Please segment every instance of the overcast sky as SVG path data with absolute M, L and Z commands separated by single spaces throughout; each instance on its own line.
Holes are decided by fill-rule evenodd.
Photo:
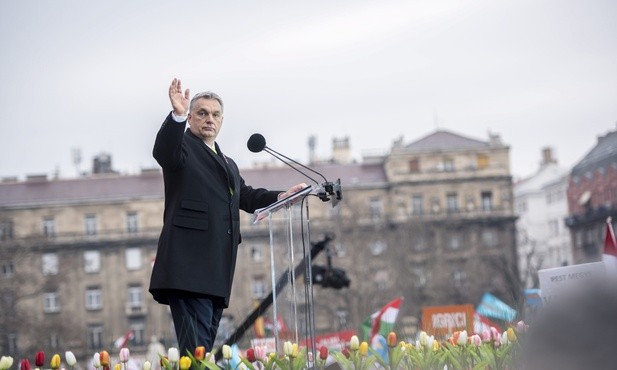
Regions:
M 90 170 L 93 156 L 104 151 L 113 155 L 113 167 L 123 173 L 137 173 L 141 168 L 157 166 L 151 154 L 155 133 L 170 109 L 167 92 L 170 81 L 178 76 L 193 94 L 207 89 L 219 93 L 225 101 L 225 120 L 218 141 L 224 151 L 242 166 L 267 159 L 267 153 L 250 153 L 245 146 L 251 133 L 263 133 L 270 147 L 305 163 L 308 158 L 307 137 L 316 135 L 318 156 L 330 154 L 332 137 L 349 136 L 355 159 L 365 153 L 386 152 L 401 135 L 407 144 L 442 128 L 476 139 L 487 140 L 489 132 L 496 133 L 509 145 L 513 176 L 526 177 L 537 170 L 542 146 L 552 146 L 561 165 L 569 169 L 595 145 L 597 137 L 617 128 L 617 0 L 416 1 L 271 1 L 231 2 L 150 0 L 146 1 L 21 0 L 0 2 L 0 177 L 59 172 L 64 179 L 76 176 L 71 154 L 73 147 L 82 152 L 81 170 Z

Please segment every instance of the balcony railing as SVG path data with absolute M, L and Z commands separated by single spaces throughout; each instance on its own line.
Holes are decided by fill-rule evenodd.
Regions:
M 125 314 L 128 316 L 139 316 L 146 315 L 147 313 L 147 306 L 143 304 L 127 303 L 125 307 Z

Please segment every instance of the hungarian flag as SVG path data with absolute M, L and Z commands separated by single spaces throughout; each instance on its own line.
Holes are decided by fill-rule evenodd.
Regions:
M 127 346 L 130 340 L 134 338 L 134 332 L 132 329 L 128 331 L 122 336 L 117 338 L 114 342 L 114 347 L 117 348 L 122 348 Z
M 608 217 L 606 221 L 606 231 L 604 244 L 604 248 L 603 255 L 611 255 L 617 257 L 617 244 L 615 234 L 612 225 L 612 218 Z
M 378 311 L 374 313 L 362 322 L 362 328 L 364 339 L 371 343 L 375 335 L 379 334 L 387 338 L 388 333 L 392 331 L 401 305 L 405 297 L 400 297 L 395 299 L 384 306 Z
M 612 226 L 612 222 L 611 217 L 608 217 L 606 221 L 606 231 L 604 245 L 604 249 L 602 257 L 602 261 L 604 264 L 607 274 L 613 278 L 617 278 L 617 244 L 614 231 Z

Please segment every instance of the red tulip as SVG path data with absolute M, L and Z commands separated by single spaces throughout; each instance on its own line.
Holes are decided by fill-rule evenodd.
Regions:
M 22 359 L 20 363 L 20 370 L 30 370 L 31 368 L 31 367 L 30 363 L 28 359 Z
M 100 360 L 101 366 L 105 367 L 109 367 L 110 363 L 110 356 L 108 352 L 104 350 L 100 352 Z
M 325 346 L 321 346 L 319 350 L 319 358 L 322 360 L 326 360 L 328 357 L 328 348 Z
M 348 349 L 349 348 L 343 348 L 343 350 L 341 351 L 343 355 L 347 358 L 350 358 L 350 353 Z
M 43 351 L 40 351 L 36 353 L 35 358 L 35 365 L 38 367 L 43 367 L 45 363 L 45 356 Z
M 194 351 L 194 355 L 195 359 L 199 361 L 204 360 L 205 356 L 205 347 L 203 346 L 197 346 Z
M 253 348 L 249 348 L 248 350 L 247 348 L 246 356 L 247 360 L 252 363 L 256 361 L 255 352 Z

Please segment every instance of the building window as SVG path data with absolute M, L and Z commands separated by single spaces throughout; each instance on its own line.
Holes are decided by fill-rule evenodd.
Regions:
M 344 308 L 337 308 L 335 312 L 336 319 L 336 323 L 335 324 L 336 330 L 343 330 L 348 328 L 348 318 L 349 314 L 347 310 Z
M 138 216 L 136 212 L 127 212 L 126 217 L 126 229 L 128 233 L 137 233 L 139 228 L 138 217 Z
M 453 213 L 458 212 L 459 208 L 458 201 L 458 197 L 456 193 L 448 193 L 447 196 L 447 209 L 449 213 Z
M 85 251 L 84 254 L 84 271 L 87 273 L 95 273 L 100 271 L 100 265 L 101 267 L 100 258 L 100 252 L 98 251 Z
M 496 232 L 493 230 L 483 230 L 481 234 L 481 238 L 482 244 L 486 247 L 494 247 L 496 246 L 498 241 L 497 238 Z
M 419 194 L 415 194 L 417 195 L 412 195 L 412 214 L 415 215 L 422 215 L 424 211 L 423 210 L 423 195 Z
M 13 233 L 13 221 L 11 220 L 3 220 L 1 221 L 0 222 L 0 241 L 3 241 L 12 240 L 14 236 Z
M 451 233 L 448 238 L 448 248 L 452 250 L 455 250 L 460 248 L 461 246 L 461 240 L 460 235 L 459 235 L 456 233 Z
M 144 319 L 140 318 L 138 319 L 130 319 L 129 327 L 133 334 L 131 341 L 131 345 L 137 346 L 146 345 L 145 334 L 145 324 Z
M 412 248 L 416 251 L 422 251 L 426 249 L 427 248 L 427 244 L 426 239 L 423 235 L 418 233 L 412 237 Z
M 478 154 L 477 157 L 477 168 L 480 169 L 484 169 L 488 167 L 489 165 L 489 156 L 485 154 Z
M 397 202 L 396 211 L 397 217 L 400 219 L 405 219 L 407 215 L 406 206 L 405 202 L 402 200 L 398 200 Z
M 559 235 L 559 221 L 556 219 L 552 219 L 548 221 L 549 232 L 550 236 L 554 237 Z
M 525 213 L 527 210 L 527 202 L 524 200 L 517 202 L 517 209 L 519 214 Z
M 43 230 L 43 235 L 50 238 L 55 236 L 56 232 L 55 227 L 55 221 L 53 217 L 45 217 L 42 224 Z
M 2 277 L 5 278 L 11 278 L 14 274 L 14 266 L 12 261 L 7 261 L 2 263 Z
M 380 240 L 371 243 L 370 247 L 370 251 L 372 255 L 376 256 L 381 254 L 387 249 L 387 245 L 384 241 Z
M 60 308 L 59 299 L 56 291 L 52 292 L 47 292 L 43 294 L 44 313 L 55 313 L 60 311 Z
M 340 243 L 336 243 L 334 247 L 335 255 L 338 257 L 344 257 L 346 254 L 346 248 L 344 244 Z
M 373 278 L 376 285 L 376 289 L 383 290 L 388 288 L 388 283 L 390 280 L 390 278 L 387 270 L 380 270 L 375 273 L 374 278 Z
M 127 270 L 137 270 L 141 268 L 142 266 L 141 254 L 141 250 L 138 248 L 127 248 L 125 252 L 126 260 L 126 266 Z
M 420 172 L 420 166 L 419 159 L 415 158 L 409 161 L 409 172 L 412 173 L 416 173 Z
M 142 308 L 143 304 L 143 289 L 141 285 L 136 284 L 134 285 L 129 285 L 127 292 L 128 293 L 127 300 L 127 304 L 129 308 L 137 310 Z
M 422 267 L 414 267 L 413 270 L 414 278 L 415 276 L 414 282 L 415 286 L 419 288 L 423 288 L 427 286 L 428 280 L 426 269 Z
M 493 207 L 492 200 L 492 192 L 490 191 L 483 191 L 485 192 L 481 192 L 481 196 L 482 210 L 485 211 L 491 211 Z
M 100 287 L 89 287 L 86 289 L 85 300 L 85 304 L 86 310 L 98 310 L 102 309 L 103 305 L 102 298 L 102 291 Z
M 56 333 L 51 333 L 49 339 L 50 348 L 55 349 L 59 348 L 60 346 L 60 339 L 58 334 Z
M 58 257 L 57 253 L 46 253 L 42 255 L 42 269 L 43 275 L 57 275 L 59 270 Z
M 103 348 L 103 326 L 98 324 L 93 325 L 88 325 L 88 343 L 90 350 L 100 350 L 100 348 Z
M 18 349 L 17 346 L 17 334 L 15 333 L 9 333 L 7 336 L 7 341 L 8 353 L 16 353 Z
M 84 220 L 85 234 L 90 236 L 98 234 L 97 233 L 97 218 L 95 214 L 87 214 L 84 216 Z
M 369 214 L 371 219 L 373 220 L 377 220 L 381 219 L 383 211 L 383 204 L 380 198 L 370 198 L 369 203 Z
M 435 197 L 432 197 L 431 200 L 431 212 L 435 214 L 440 212 L 440 203 L 439 198 Z
M 264 277 L 260 275 L 256 276 L 253 276 L 251 282 L 251 293 L 253 298 L 261 298 L 265 297 L 265 291 L 266 289 L 265 284 Z
M 453 285 L 457 288 L 463 288 L 466 282 L 467 276 L 466 277 L 466 272 L 461 270 L 455 270 L 452 275 L 453 281 Z
M 454 162 L 453 159 L 449 158 L 447 158 L 443 160 L 443 170 L 446 172 L 451 172 L 455 170 L 454 166 Z
M 252 244 L 251 247 L 251 260 L 254 262 L 259 262 L 263 261 L 263 245 L 259 244 Z

